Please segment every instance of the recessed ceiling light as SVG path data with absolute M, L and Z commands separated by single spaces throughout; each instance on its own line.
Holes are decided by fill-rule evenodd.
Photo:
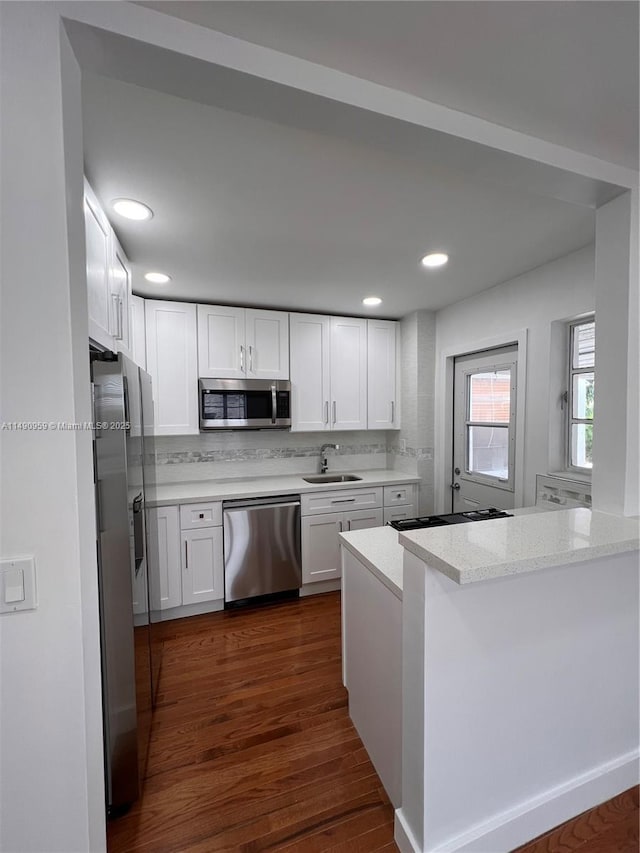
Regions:
M 448 262 L 448 254 L 436 252 L 434 253 L 430 253 L 422 257 L 421 262 L 422 265 L 428 268 L 434 268 L 442 266 Z
M 371 306 L 376 306 L 382 304 L 382 299 L 378 297 L 374 296 L 370 296 L 363 299 L 362 301 L 364 305 Z
M 112 201 L 112 206 L 116 213 L 128 219 L 141 221 L 153 218 L 153 212 L 150 207 L 136 200 L 124 198 L 119 198 Z
M 168 283 L 172 278 L 168 275 L 163 273 L 157 272 L 149 272 L 144 275 L 144 278 L 151 283 L 160 284 L 164 284 Z

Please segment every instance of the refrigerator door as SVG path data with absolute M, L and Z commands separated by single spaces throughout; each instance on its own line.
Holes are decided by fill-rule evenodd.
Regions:
M 127 437 L 122 425 L 126 422 L 125 399 L 125 382 L 120 364 L 116 361 L 92 360 L 95 429 L 94 456 L 96 476 L 96 500 L 98 516 L 98 564 L 99 580 L 106 788 L 108 810 L 116 810 L 134 801 L 138 795 L 138 762 L 135 663 L 133 629 L 129 507 L 130 503 L 127 482 Z
M 158 556 L 159 552 L 157 524 L 153 513 L 147 510 L 146 500 L 153 496 L 156 480 L 154 425 L 154 409 L 151 376 L 139 368 L 142 411 L 143 452 L 143 475 L 145 499 L 145 550 L 147 562 L 148 581 L 147 586 L 149 606 L 150 628 L 151 685 L 153 705 L 157 694 L 161 664 L 162 636 L 161 614 L 159 610 L 153 610 L 151 606 L 152 590 L 160 587 Z
M 139 367 L 121 355 L 117 358 L 122 365 L 124 381 L 126 420 L 129 426 L 126 430 L 129 530 L 134 641 L 139 779 L 143 779 L 145 774 L 151 726 L 152 704 L 148 583 L 148 562 L 146 548 L 145 513 L 145 503 L 143 403 Z

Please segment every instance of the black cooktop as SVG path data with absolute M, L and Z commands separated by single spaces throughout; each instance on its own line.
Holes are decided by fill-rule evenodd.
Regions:
M 508 517 L 512 517 L 512 514 L 495 508 L 487 508 L 489 509 L 476 510 L 460 513 L 436 515 L 391 521 L 387 523 L 396 530 L 403 531 L 437 527 L 455 524 Z

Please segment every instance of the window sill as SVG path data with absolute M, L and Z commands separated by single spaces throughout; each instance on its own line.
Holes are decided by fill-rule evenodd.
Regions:
M 562 471 L 557 471 L 549 472 L 547 476 L 548 476 L 564 480 L 571 480 L 586 484 L 591 484 L 592 478 L 591 474 L 583 473 L 570 470 L 564 470 Z

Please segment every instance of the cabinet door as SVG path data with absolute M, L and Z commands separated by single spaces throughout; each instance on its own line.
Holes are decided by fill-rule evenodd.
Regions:
M 111 231 L 110 248 L 109 281 L 110 327 L 119 351 L 123 351 L 126 355 L 130 355 L 129 301 L 131 296 L 131 270 L 128 260 L 113 231 Z
M 192 304 L 151 300 L 145 300 L 145 315 L 147 370 L 152 378 L 156 435 L 179 435 L 199 433 L 196 343 L 196 306 Z
M 205 305 L 197 305 L 198 329 L 198 373 L 200 377 L 223 378 L 246 378 L 246 373 L 248 356 L 245 345 L 245 309 L 236 307 Z
M 148 557 L 150 602 L 151 610 L 157 611 L 182 605 L 180 547 L 180 536 L 177 506 L 153 508 L 148 510 L 149 523 L 155 525 L 154 535 L 148 537 L 149 549 Z
M 397 417 L 396 368 L 396 335 L 397 325 L 394 321 L 376 320 L 367 320 L 367 364 L 368 378 L 367 385 L 368 429 L 387 429 L 398 428 Z
M 182 605 L 215 600 L 224 598 L 223 550 L 222 527 L 212 527 L 182 531 Z
M 264 379 L 289 379 L 289 316 L 286 312 L 262 310 L 245 309 L 246 369 L 247 378 Z
M 331 319 L 331 417 L 331 429 L 341 430 L 367 429 L 367 320 L 355 318 L 335 318 Z
M 114 341 L 110 332 L 109 295 L 109 272 L 110 226 L 90 186 L 85 180 L 84 210 L 85 230 L 87 291 L 89 326 L 89 337 L 97 343 L 109 349 L 114 349 Z
M 329 429 L 330 387 L 330 318 L 325 316 L 293 313 L 290 316 L 290 350 L 291 384 L 292 431 L 323 431 Z
M 343 528 L 346 531 L 365 529 L 383 526 L 383 508 L 377 508 L 379 509 L 363 510 L 344 513 Z
M 137 364 L 144 370 L 146 370 L 146 353 L 145 330 L 145 307 L 144 299 L 135 295 L 131 295 L 129 305 L 130 309 L 129 313 L 130 319 L 129 327 L 130 331 L 130 347 L 133 360 Z
M 338 536 L 343 528 L 343 513 L 331 513 L 322 515 L 302 517 L 302 575 L 303 583 L 309 583 L 327 580 L 337 579 L 341 578 L 341 559 Z

